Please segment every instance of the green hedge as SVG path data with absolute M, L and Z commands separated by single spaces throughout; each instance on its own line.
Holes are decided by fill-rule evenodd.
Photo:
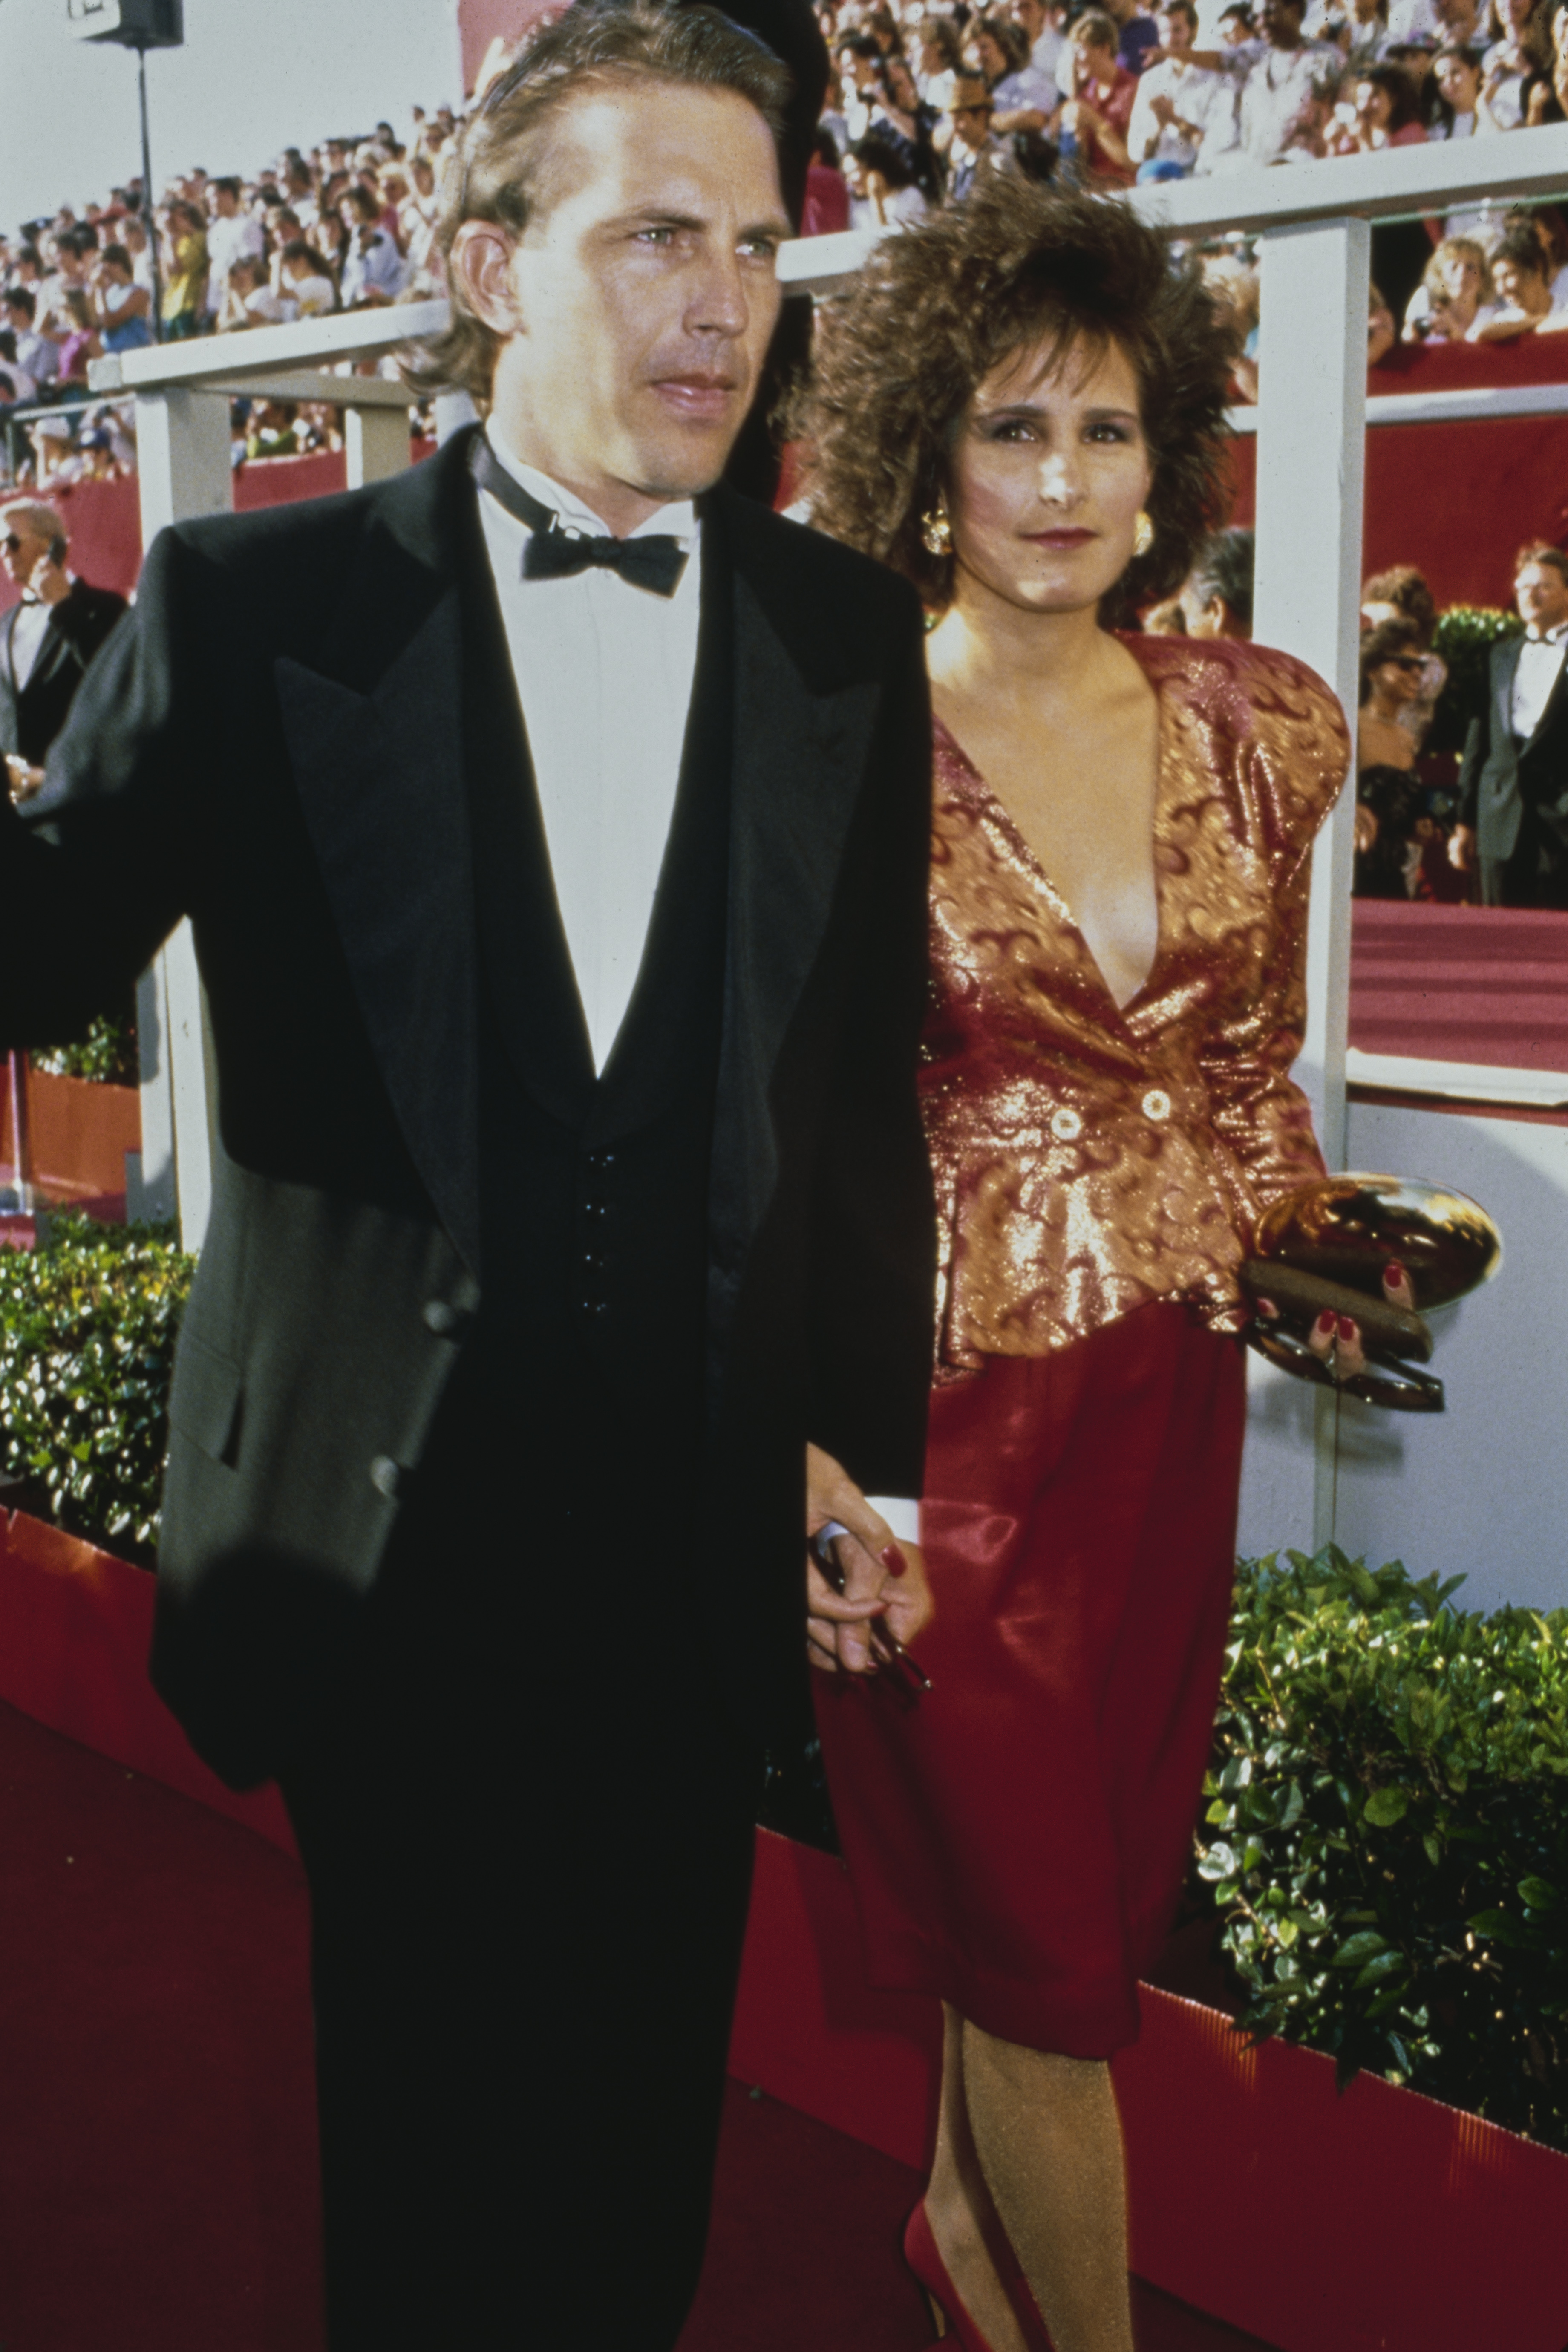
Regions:
M 1463 1612 L 1449 1599 L 1460 1580 L 1414 1582 L 1398 1563 L 1373 1571 L 1331 1547 L 1311 1559 L 1297 1554 L 1243 1563 L 1195 1869 L 1223 1922 L 1220 1941 L 1246 1990 L 1243 2026 L 1331 2053 L 1344 2077 L 1363 2067 L 1568 2150 L 1568 1612 Z
M 134 1559 L 150 1559 L 157 1537 L 160 1486 L 166 1444 L 166 1403 L 176 1331 L 195 1265 L 174 1245 L 170 1227 L 100 1225 L 76 1215 L 55 1218 L 48 1239 L 31 1254 L 0 1247 L 0 1475 L 23 1483 L 11 1497 L 77 1535 Z
M 1425 748 L 1429 752 L 1462 752 L 1471 719 L 1484 715 L 1488 699 L 1490 647 L 1498 639 L 1519 634 L 1524 625 L 1516 614 L 1491 607 L 1453 606 L 1440 615 L 1434 633 L 1434 649 L 1447 665 L 1448 677 L 1436 708 L 1433 723 Z
M 68 1076 L 134 1087 L 140 1081 L 138 1041 L 134 1019 L 130 1015 L 117 1018 L 100 1016 L 91 1021 L 83 1038 L 74 1044 L 33 1050 L 29 1057 L 35 1069 L 46 1075 Z

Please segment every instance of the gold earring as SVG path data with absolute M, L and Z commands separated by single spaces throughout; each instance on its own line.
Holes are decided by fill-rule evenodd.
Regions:
M 922 543 L 928 552 L 935 557 L 948 557 L 952 551 L 951 522 L 943 502 L 939 499 L 937 504 L 921 518 L 921 535 Z
M 1141 509 L 1136 518 L 1133 537 L 1133 552 L 1135 559 L 1147 555 L 1153 544 L 1156 534 L 1154 526 L 1148 513 Z

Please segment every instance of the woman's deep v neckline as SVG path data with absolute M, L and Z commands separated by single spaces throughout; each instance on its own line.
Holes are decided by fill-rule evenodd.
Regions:
M 1152 833 L 1152 860 L 1156 920 L 1154 943 L 1149 968 L 1128 997 L 1119 1001 L 1072 907 L 1022 831 L 1020 825 L 945 721 L 933 713 L 933 723 L 977 784 L 992 819 L 1078 941 L 1100 987 L 1119 1018 L 1124 1020 L 1149 992 L 1161 964 L 1165 946 L 1166 911 L 1160 854 L 1165 806 L 1167 728 L 1163 699 L 1158 685 L 1151 678 L 1157 703 L 1156 771 Z

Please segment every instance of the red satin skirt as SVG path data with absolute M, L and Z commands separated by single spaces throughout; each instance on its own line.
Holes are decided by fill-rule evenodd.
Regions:
M 934 1686 L 910 1707 L 882 1677 L 813 1676 L 827 1776 L 874 1985 L 938 1994 L 991 2035 L 1043 2051 L 1101 2059 L 1138 2036 L 1137 1981 L 1162 1948 L 1184 1879 L 1212 1734 L 1229 1616 L 1245 1405 L 1242 1343 L 1206 1330 L 1179 1304 L 1146 1307 L 1042 1359 L 989 1358 L 982 1372 L 932 1393 L 922 1529 L 936 1616 L 914 1647 Z

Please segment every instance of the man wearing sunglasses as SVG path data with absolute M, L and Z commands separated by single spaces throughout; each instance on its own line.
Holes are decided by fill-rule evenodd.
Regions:
M 68 572 L 66 525 L 57 509 L 43 501 L 18 499 L 0 507 L 0 562 L 21 599 L 0 621 L 0 751 L 5 759 L 11 797 L 20 803 L 40 787 L 47 751 L 63 728 L 88 666 L 125 609 L 125 600 L 112 592 L 92 588 Z

